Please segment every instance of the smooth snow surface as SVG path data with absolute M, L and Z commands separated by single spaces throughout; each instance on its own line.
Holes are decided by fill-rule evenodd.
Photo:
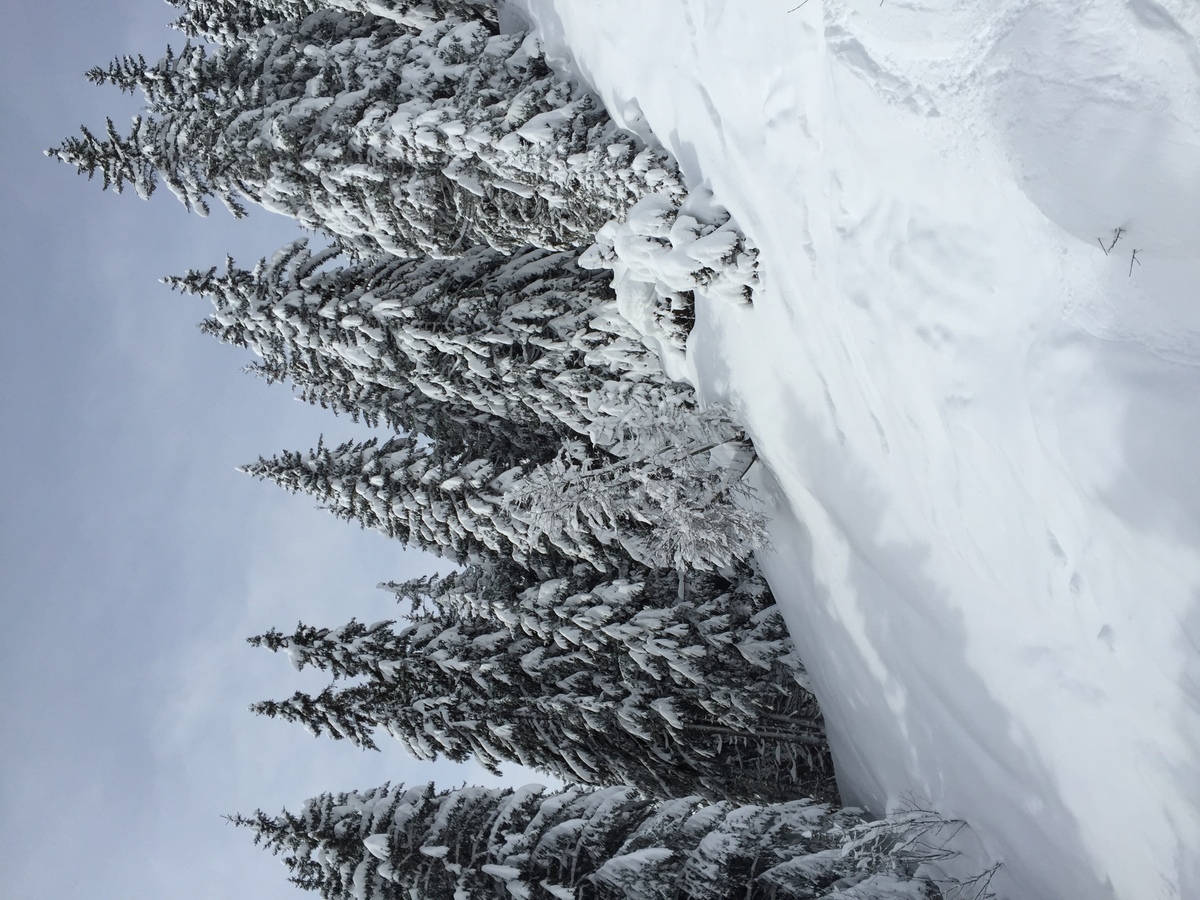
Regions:
M 762 284 L 752 307 L 702 297 L 688 358 L 704 395 L 738 407 L 767 466 L 764 494 L 777 506 L 767 566 L 825 710 L 845 798 L 881 812 L 910 796 L 974 825 L 977 858 L 1004 862 L 994 887 L 1017 900 L 1200 898 L 1200 355 L 1200 4 L 1186 0 L 810 0 L 792 13 L 796 0 L 514 0 L 506 15 L 535 25 L 556 63 L 579 73 L 629 129 L 654 134 L 680 162 L 691 186 L 708 185 L 760 250 Z

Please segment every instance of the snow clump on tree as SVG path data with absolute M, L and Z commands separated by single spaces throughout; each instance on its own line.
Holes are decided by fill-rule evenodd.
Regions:
M 695 292 L 737 303 L 750 302 L 759 280 L 758 251 L 725 210 L 715 203 L 709 190 L 697 187 L 680 202 L 676 196 L 658 193 L 638 199 L 623 219 L 612 220 L 598 231 L 594 245 L 579 259 L 583 267 L 612 269 L 619 310 L 642 334 L 654 338 L 667 349 L 682 352 L 694 320 Z

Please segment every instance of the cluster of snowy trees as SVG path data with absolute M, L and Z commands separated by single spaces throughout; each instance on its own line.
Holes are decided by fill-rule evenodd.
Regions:
M 696 290 L 748 301 L 757 280 L 756 250 L 708 195 L 687 193 L 671 160 L 617 127 L 587 91 L 551 71 L 532 36 L 500 33 L 494 5 L 483 0 L 174 0 L 188 43 L 153 62 L 127 55 L 88 76 L 145 98 L 129 132 L 88 130 L 48 152 L 110 188 L 149 196 L 160 182 L 201 215 L 214 197 L 240 217 L 251 203 L 290 216 L 319 238 L 295 241 L 248 269 L 234 263 L 166 279 L 177 290 L 212 301 L 203 332 L 257 354 L 252 372 L 290 385 L 306 400 L 384 431 L 381 437 L 260 458 L 244 471 L 313 497 L 336 515 L 447 559 L 449 575 L 387 586 L 408 609 L 395 621 L 267 631 L 249 641 L 330 674 L 324 691 L 257 703 L 255 711 L 367 749 L 386 731 L 418 758 L 476 759 L 494 771 L 507 761 L 544 771 L 570 785 L 564 791 L 398 788 L 316 797 L 297 815 L 237 817 L 291 869 L 293 882 L 329 898 L 636 897 L 936 897 L 910 822 L 869 823 L 839 808 L 821 715 L 769 590 L 752 562 L 764 525 L 741 500 L 754 449 L 724 407 L 700 405 L 692 389 L 667 377 L 645 326 L 618 313 L 611 278 L 634 277 L 654 286 L 649 320 L 677 351 L 685 345 Z

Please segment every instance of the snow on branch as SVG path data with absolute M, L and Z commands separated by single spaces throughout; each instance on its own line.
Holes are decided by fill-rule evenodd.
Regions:
M 660 192 L 642 198 L 631 207 L 624 221 L 611 220 L 598 231 L 595 244 L 580 258 L 581 267 L 613 269 L 621 312 L 643 333 L 681 352 L 694 320 L 695 292 L 737 303 L 750 302 L 758 280 L 758 252 L 724 208 L 714 202 L 711 192 L 702 188 L 691 191 L 680 203 L 678 197 Z M 621 290 L 631 281 L 653 286 L 650 291 Z

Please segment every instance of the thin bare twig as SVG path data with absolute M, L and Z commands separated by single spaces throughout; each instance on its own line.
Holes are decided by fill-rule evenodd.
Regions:
M 1141 261 L 1137 259 L 1138 249 L 1134 249 L 1132 252 L 1129 273 L 1129 275 L 1131 278 L 1134 264 L 1141 265 Z
M 1119 240 L 1121 236 L 1125 233 L 1123 228 L 1117 227 L 1114 231 L 1113 239 L 1106 248 L 1101 239 L 1097 238 L 1099 244 L 1106 255 L 1108 256 Z

